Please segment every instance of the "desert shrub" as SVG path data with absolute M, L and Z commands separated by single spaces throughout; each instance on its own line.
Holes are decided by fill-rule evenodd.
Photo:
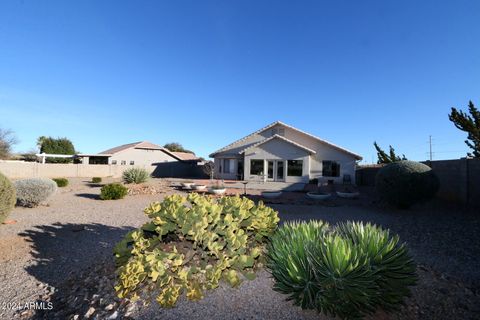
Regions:
M 307 223 L 287 222 L 274 234 L 268 247 L 268 257 L 267 266 L 275 279 L 274 290 L 288 295 L 288 299 L 305 309 L 314 309 L 327 315 L 343 318 L 358 318 L 373 313 L 379 308 L 389 311 L 394 310 L 402 304 L 404 298 L 409 295 L 409 287 L 416 283 L 415 262 L 409 257 L 405 244 L 400 244 L 398 236 L 392 236 L 389 231 L 370 224 L 348 222 L 332 227 L 321 221 L 311 221 Z
M 146 170 L 142 168 L 132 168 L 125 170 L 122 175 L 124 183 L 133 183 L 137 184 L 145 182 L 149 179 L 150 175 L 147 170 Z
M 400 161 L 391 163 L 380 169 L 376 176 L 375 183 L 376 189 L 382 199 L 391 205 L 401 208 L 407 208 L 416 203 L 430 199 L 437 193 L 439 186 L 439 182 L 437 177 L 430 167 L 424 164 L 412 161 Z
M 100 183 L 102 182 L 102 178 L 100 177 L 93 177 L 92 179 L 92 183 Z
M 159 295 L 155 298 L 162 307 L 173 307 L 180 295 L 185 293 L 188 300 L 198 300 L 202 298 L 205 290 L 217 288 L 222 278 L 233 287 L 241 283 L 242 275 L 247 279 L 254 279 L 255 270 L 263 265 L 266 239 L 275 231 L 279 220 L 277 212 L 260 202 L 256 205 L 253 201 L 242 197 L 230 197 L 214 198 L 193 193 L 185 197 L 174 195 L 168 196 L 161 202 L 155 202 L 145 209 L 145 213 L 151 220 L 139 229 L 129 232 L 123 240 L 117 244 L 114 250 L 117 266 L 117 284 L 115 288 L 119 297 L 136 299 L 144 289 Z
M 56 192 L 57 186 L 56 182 L 50 179 L 40 178 L 33 178 L 29 179 L 26 179 L 15 181 L 14 184 L 16 190 L 17 202 L 18 205 L 28 207 L 34 207 L 45 201 L 52 195 Z
M 58 187 L 64 187 L 68 186 L 69 182 L 68 179 L 64 178 L 55 178 L 51 180 L 55 181 Z
M 16 200 L 16 192 L 14 186 L 7 177 L 0 173 L 0 223 L 2 223 L 15 206 Z
M 100 198 L 103 200 L 115 200 L 124 198 L 127 194 L 128 193 L 128 189 L 124 186 L 122 184 L 116 183 L 112 183 L 110 184 L 104 185 L 101 189 Z

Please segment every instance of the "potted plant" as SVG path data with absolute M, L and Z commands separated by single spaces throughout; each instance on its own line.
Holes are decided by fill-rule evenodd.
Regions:
M 338 191 L 336 192 L 338 196 L 342 198 L 346 198 L 351 199 L 358 198 L 359 194 L 360 193 L 355 191 L 348 189 L 350 188 L 346 188 L 342 191 Z
M 279 197 L 282 193 L 282 191 L 262 191 L 261 193 L 262 197 L 270 199 Z
M 183 181 L 185 182 L 181 182 L 181 185 L 183 189 L 192 189 L 192 185 L 196 184 L 192 181 Z
M 325 200 L 331 197 L 331 194 L 329 193 L 322 192 L 316 191 L 318 192 L 307 192 L 306 196 L 312 199 L 319 200 Z
M 208 187 L 205 185 L 197 184 L 193 184 L 189 187 L 192 189 L 196 191 L 203 191 Z
M 225 193 L 226 192 L 226 188 L 223 182 L 223 180 L 220 184 L 217 180 L 217 183 L 214 184 L 209 187 L 209 192 L 216 195 L 221 195 Z

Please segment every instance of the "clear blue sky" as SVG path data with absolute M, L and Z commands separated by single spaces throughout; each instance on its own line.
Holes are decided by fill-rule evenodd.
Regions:
M 117 145 L 142 140 L 162 144 L 175 140 L 203 156 L 276 120 L 280 120 L 361 154 L 370 163 L 375 155 L 372 144 L 374 140 L 386 148 L 390 144 L 410 159 L 426 160 L 428 135 L 433 135 L 435 159 L 456 158 L 466 155 L 465 134 L 454 127 L 447 116 L 452 105 L 465 110 L 470 99 L 480 107 L 480 1 L 185 1 L 12 1 L 0 1 L 0 127 L 14 129 L 20 141 L 15 151 L 26 151 L 35 147 L 37 137 L 43 135 L 69 137 L 81 152 L 98 152 Z

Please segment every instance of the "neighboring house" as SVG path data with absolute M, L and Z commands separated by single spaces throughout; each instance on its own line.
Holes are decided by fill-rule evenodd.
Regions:
M 314 178 L 327 181 L 332 180 L 336 183 L 341 183 L 346 179 L 354 183 L 356 161 L 361 160 L 361 156 L 317 137 L 302 131 L 279 121 L 277 121 L 209 155 L 214 158 L 216 175 L 221 179 L 294 182 L 301 182 L 305 183 Z
M 143 142 L 138 142 L 122 145 L 99 153 L 99 155 L 106 154 L 104 155 L 109 155 L 108 163 L 114 165 L 125 165 L 146 166 L 150 166 L 159 163 L 177 161 L 181 160 L 180 158 L 168 150 L 162 147 L 144 140 Z
M 162 147 L 144 140 L 143 142 L 137 142 L 123 145 L 103 151 L 97 154 L 81 154 L 74 156 L 78 159 L 81 159 L 81 163 L 86 164 L 100 164 L 123 165 L 127 165 L 148 167 L 159 163 L 181 161 L 181 158 L 168 150 Z

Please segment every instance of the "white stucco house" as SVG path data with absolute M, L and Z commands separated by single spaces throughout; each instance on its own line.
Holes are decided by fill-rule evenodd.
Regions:
M 311 179 L 317 178 L 326 182 L 342 183 L 344 179 L 355 183 L 355 171 L 356 161 L 363 159 L 360 155 L 279 121 L 277 121 L 212 153 L 209 157 L 214 158 L 216 175 L 221 179 L 237 180 L 274 181 L 293 183 L 297 182 L 306 183 Z

